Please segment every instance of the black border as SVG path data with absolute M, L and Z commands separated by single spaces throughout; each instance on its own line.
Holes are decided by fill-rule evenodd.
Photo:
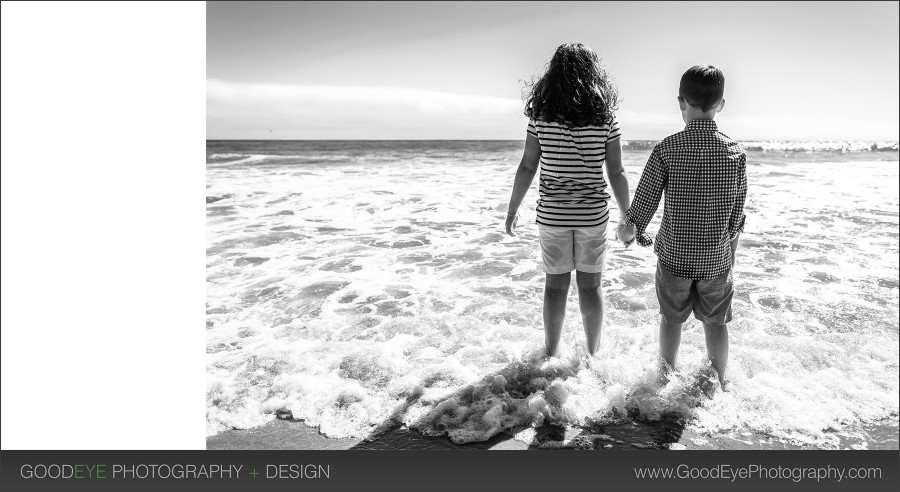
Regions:
M 691 492 L 731 490 L 740 491 L 896 491 L 900 486 L 900 450 L 846 451 L 811 450 L 807 451 L 676 451 L 650 450 L 630 452 L 618 451 L 497 451 L 467 452 L 414 450 L 382 451 L 351 450 L 339 451 L 23 451 L 0 451 L 0 483 L 4 492 L 35 491 L 214 491 L 424 491 L 604 491 L 609 490 Z M 19 474 L 22 464 L 106 464 L 109 471 L 113 464 L 130 465 L 149 464 L 244 465 L 240 478 L 180 479 L 88 479 L 25 479 Z M 770 468 L 881 468 L 881 478 L 835 481 L 748 478 L 731 481 L 723 479 L 637 479 L 634 467 L 676 467 L 680 466 L 710 469 L 723 464 L 734 469 L 753 465 Z M 252 467 L 262 470 L 268 465 L 288 465 L 293 464 L 328 465 L 329 478 L 251 478 L 249 472 Z

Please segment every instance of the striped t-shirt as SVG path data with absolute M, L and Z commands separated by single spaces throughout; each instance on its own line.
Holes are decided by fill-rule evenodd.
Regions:
M 617 121 L 613 118 L 611 122 L 598 126 L 570 127 L 560 123 L 529 120 L 528 133 L 538 138 L 541 146 L 539 192 L 536 222 L 544 226 L 567 227 L 591 227 L 605 225 L 608 220 L 608 202 L 610 198 L 603 172 L 606 142 L 621 137 Z

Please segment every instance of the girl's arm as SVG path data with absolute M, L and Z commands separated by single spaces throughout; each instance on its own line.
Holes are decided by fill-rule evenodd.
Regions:
M 624 220 L 624 214 L 630 207 L 629 186 L 622 162 L 621 138 L 606 141 L 605 162 L 608 179 L 620 211 L 620 218 L 618 231 L 619 237 L 624 243 L 629 244 L 634 235 L 634 226 L 623 226 Z
M 536 174 L 538 169 L 541 152 L 540 144 L 538 138 L 527 133 L 524 153 L 517 170 L 511 197 L 509 203 L 508 211 L 506 219 L 506 233 L 515 237 L 514 231 L 516 224 L 517 212 L 525 195 L 530 187 Z

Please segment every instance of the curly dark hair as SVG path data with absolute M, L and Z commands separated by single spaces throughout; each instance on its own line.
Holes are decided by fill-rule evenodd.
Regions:
M 618 105 L 618 92 L 600 63 L 600 58 L 592 49 L 582 43 L 567 43 L 558 47 L 539 79 L 525 83 L 524 93 L 525 107 L 524 114 L 532 119 L 578 126 L 599 125 L 610 122 Z

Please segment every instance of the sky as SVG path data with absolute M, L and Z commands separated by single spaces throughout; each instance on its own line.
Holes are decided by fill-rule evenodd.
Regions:
M 713 64 L 722 69 L 726 77 L 725 108 L 717 117 L 721 131 L 738 140 L 900 140 L 900 24 L 896 2 L 282 2 L 207 2 L 207 139 L 524 139 L 527 118 L 522 114 L 524 82 L 540 75 L 558 44 L 581 41 L 597 51 L 619 90 L 621 102 L 616 114 L 625 138 L 658 140 L 683 128 L 676 100 L 679 77 L 693 64 Z

